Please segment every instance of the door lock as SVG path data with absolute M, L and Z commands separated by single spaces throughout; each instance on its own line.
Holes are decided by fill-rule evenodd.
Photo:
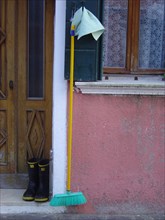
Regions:
M 10 80 L 9 83 L 9 87 L 12 91 L 14 87 L 14 83 L 13 80 Z

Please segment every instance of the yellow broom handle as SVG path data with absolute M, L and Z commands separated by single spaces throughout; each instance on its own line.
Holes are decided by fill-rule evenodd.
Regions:
M 75 26 L 71 26 L 71 42 L 70 59 L 70 78 L 69 95 L 69 105 L 68 126 L 68 152 L 67 169 L 68 167 L 67 176 L 67 191 L 70 191 L 71 189 L 71 170 L 72 152 L 72 128 L 73 110 L 73 89 L 74 71 L 74 36 Z

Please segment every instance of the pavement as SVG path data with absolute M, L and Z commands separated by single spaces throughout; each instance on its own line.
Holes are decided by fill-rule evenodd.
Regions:
M 68 214 L 66 208 L 67 207 L 53 207 L 49 205 L 49 202 L 42 203 L 30 202 L 26 202 L 22 200 L 22 196 L 25 190 L 26 189 L 0 189 L 0 220 L 165 220 L 165 215 L 131 215 L 109 215 L 101 214 L 103 215 L 75 214 Z
M 30 220 L 28 219 L 35 220 L 165 220 L 165 216 L 160 217 L 160 216 L 122 216 L 100 215 L 102 216 L 96 215 L 91 215 L 67 214 L 54 214 L 56 215 L 48 214 L 11 214 L 13 215 L 10 214 L 6 215 L 1 215 L 0 219 L 3 220 Z

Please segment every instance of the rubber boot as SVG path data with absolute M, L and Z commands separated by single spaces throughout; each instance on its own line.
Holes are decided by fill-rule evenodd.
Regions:
M 24 193 L 22 198 L 24 199 L 22 200 L 29 201 L 33 201 L 35 197 L 38 187 L 39 183 L 39 177 L 38 172 L 39 168 L 38 167 L 38 163 L 37 159 L 33 158 L 31 159 L 27 162 L 28 166 L 28 170 L 29 180 L 27 189 Z
M 39 169 L 39 187 L 36 194 L 35 199 L 36 202 L 45 202 L 49 200 L 49 161 L 48 159 L 44 159 L 42 160 L 38 163 Z

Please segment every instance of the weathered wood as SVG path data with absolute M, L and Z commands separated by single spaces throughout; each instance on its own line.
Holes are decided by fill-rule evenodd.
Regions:
M 0 26 L 4 39 L 0 38 L 1 42 L 0 49 L 0 69 L 2 73 L 1 75 L 0 96 L 0 147 L 1 173 L 25 173 L 27 168 L 26 162 L 27 160 L 27 154 L 30 157 L 49 157 L 49 151 L 52 141 L 52 83 L 53 61 L 53 34 L 54 4 L 54 0 L 45 0 L 44 47 L 44 99 L 35 98 L 31 99 L 27 98 L 28 80 L 28 4 L 28 0 L 17 0 L 13 1 L 7 0 L 0 0 Z M 13 80 L 13 89 L 9 88 L 9 81 Z

